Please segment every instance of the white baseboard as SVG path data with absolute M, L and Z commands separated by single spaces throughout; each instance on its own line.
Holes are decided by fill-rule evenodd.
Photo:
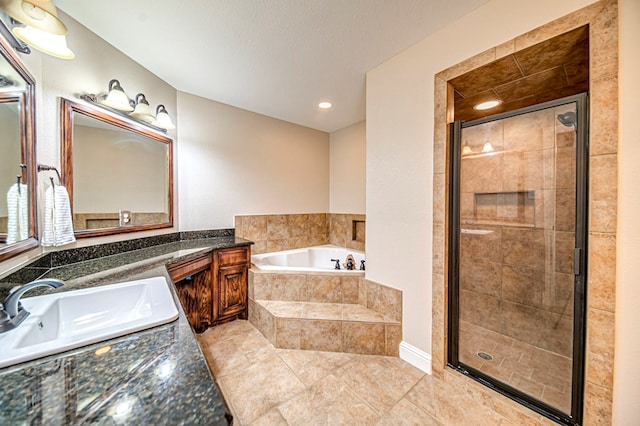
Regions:
M 401 341 L 399 348 L 399 354 L 400 358 L 419 369 L 430 375 L 432 374 L 431 355 L 411 345 L 404 341 Z

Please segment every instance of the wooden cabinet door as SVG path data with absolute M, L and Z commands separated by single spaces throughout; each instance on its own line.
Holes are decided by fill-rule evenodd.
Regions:
M 250 266 L 250 246 L 243 246 L 225 249 L 215 250 L 213 258 L 213 268 L 214 274 L 212 278 L 214 279 L 213 288 L 213 320 L 216 324 L 236 318 L 248 319 L 248 270 Z
M 214 297 L 214 315 L 217 320 L 222 320 L 226 318 L 239 315 L 244 318 L 247 306 L 247 293 L 248 273 L 246 264 L 242 264 L 222 267 L 218 269 L 216 291 Z
M 211 289 L 210 270 L 207 269 L 186 277 L 182 280 L 175 283 L 175 288 L 189 322 L 195 331 L 198 333 L 204 332 L 212 322 L 211 301 Z
M 213 323 L 212 302 L 212 270 L 211 272 L 212 258 L 211 253 L 191 259 L 174 263 L 167 266 L 167 269 L 174 285 L 179 299 L 190 324 L 197 333 L 203 332 L 209 325 Z

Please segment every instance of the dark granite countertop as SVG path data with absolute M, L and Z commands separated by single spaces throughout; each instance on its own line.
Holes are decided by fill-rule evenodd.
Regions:
M 0 424 L 152 424 L 227 425 L 228 411 L 176 295 L 173 285 L 169 285 L 179 311 L 179 318 L 170 323 L 139 332 L 6 368 L 0 370 Z M 108 256 L 49 269 L 40 276 L 63 279 L 67 284 L 58 290 L 65 291 L 161 275 L 171 282 L 165 265 L 217 249 L 252 244 L 232 236 L 206 239 L 179 241 Z M 0 294 L 5 293 L 6 287 L 25 282 L 4 282 Z

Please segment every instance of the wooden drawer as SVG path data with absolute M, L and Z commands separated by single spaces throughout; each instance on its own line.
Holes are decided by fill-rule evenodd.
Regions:
M 212 263 L 212 258 L 211 253 L 206 253 L 208 254 L 191 259 L 167 265 L 167 269 L 171 278 L 174 283 L 196 273 L 209 268 Z
M 239 248 L 222 249 L 215 252 L 218 257 L 218 262 L 219 266 L 237 265 L 238 264 L 247 263 L 249 255 L 247 247 L 237 247 Z

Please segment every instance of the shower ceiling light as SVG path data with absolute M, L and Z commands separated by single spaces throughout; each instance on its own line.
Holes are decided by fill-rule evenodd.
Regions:
M 475 110 L 485 110 L 493 108 L 501 104 L 503 102 L 499 100 L 491 100 L 489 101 L 483 102 L 476 105 L 474 107 Z
M 332 103 L 325 101 L 324 102 L 320 102 L 318 105 L 319 108 L 324 109 L 328 109 L 332 107 Z

